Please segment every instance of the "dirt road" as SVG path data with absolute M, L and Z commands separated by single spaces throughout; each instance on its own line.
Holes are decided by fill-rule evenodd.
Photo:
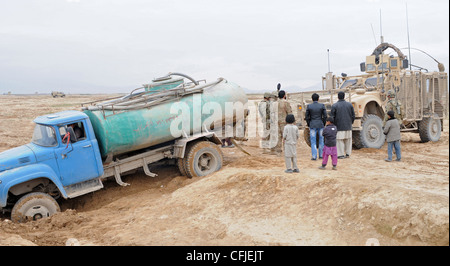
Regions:
M 222 170 L 209 176 L 189 179 L 180 175 L 176 167 L 168 165 L 151 168 L 159 177 L 151 178 L 140 172 L 122 178 L 132 186 L 120 187 L 113 180 L 104 182 L 105 189 L 73 199 L 60 201 L 62 212 L 50 218 L 24 224 L 14 224 L 3 214 L 0 221 L 0 245 L 65 245 L 68 238 L 76 238 L 81 245 L 365 245 L 367 241 L 376 241 L 381 245 L 449 245 L 449 127 L 446 119 L 440 141 L 435 143 L 420 143 L 419 135 L 411 133 L 402 134 L 402 162 L 384 162 L 387 148 L 354 150 L 350 159 L 339 160 L 337 171 L 317 169 L 321 162 L 310 160 L 310 149 L 301 137 L 298 147 L 300 174 L 284 174 L 284 158 L 271 155 L 262 155 L 257 138 L 251 139 L 242 146 L 251 156 L 245 154 L 235 148 L 223 149 L 225 162 Z M 70 109 L 77 109 L 81 103 L 105 96 L 70 96 L 54 99 L 49 96 L 0 96 L 0 152 L 13 147 L 25 144 L 30 141 L 33 127 L 32 120 L 38 115 Z

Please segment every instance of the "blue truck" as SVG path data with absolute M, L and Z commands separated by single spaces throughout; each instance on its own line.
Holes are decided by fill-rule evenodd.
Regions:
M 35 126 L 31 142 L 27 144 L 0 153 L 0 212 L 10 213 L 12 222 L 23 222 L 51 216 L 61 210 L 58 201 L 74 198 L 103 188 L 103 181 L 112 177 L 121 186 L 130 185 L 122 181 L 122 175 L 141 167 L 147 176 L 157 176 L 150 171 L 149 165 L 162 160 L 170 160 L 177 166 L 182 174 L 191 177 L 207 175 L 219 170 L 222 166 L 223 157 L 220 147 L 221 141 L 214 132 L 207 129 L 189 132 L 185 132 L 180 136 L 170 136 L 166 138 L 156 138 L 151 134 L 169 134 L 167 130 L 168 123 L 157 123 L 153 121 L 169 115 L 164 108 L 178 101 L 192 102 L 190 98 L 195 94 L 213 93 L 217 90 L 221 93 L 235 89 L 242 90 L 237 87 L 230 88 L 221 80 L 215 83 L 203 85 L 199 91 L 199 84 L 178 86 L 164 91 L 149 91 L 121 98 L 117 101 L 93 105 L 96 113 L 102 116 L 102 121 L 93 122 L 95 117 L 88 107 L 83 111 L 70 110 L 38 117 L 34 120 Z M 170 91 L 176 91 L 176 97 L 167 97 L 166 101 L 156 103 L 145 108 L 115 111 L 110 112 L 108 107 L 115 104 L 117 109 L 125 103 L 150 95 L 170 95 Z M 105 152 L 105 142 L 113 138 L 117 146 L 122 145 L 122 149 L 115 149 L 109 144 L 108 149 L 121 152 Z M 109 126 L 106 131 L 103 123 L 112 124 L 116 118 L 122 125 L 117 131 Z M 118 143 L 118 136 L 129 142 L 126 132 L 132 132 L 132 143 Z M 141 130 L 146 120 L 146 131 Z M 119 119 L 125 116 L 127 121 Z M 166 131 L 162 130 L 162 126 L 166 126 Z M 214 99 L 220 99 L 215 94 Z M 187 94 L 181 96 L 182 92 Z

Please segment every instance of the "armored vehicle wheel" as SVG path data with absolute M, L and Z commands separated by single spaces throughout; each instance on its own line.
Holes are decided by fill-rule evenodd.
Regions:
M 439 140 L 440 138 L 442 126 L 438 115 L 434 114 L 433 116 L 429 117 L 425 117 L 419 124 L 419 133 L 421 141 L 424 142 L 432 141 L 435 142 Z
M 311 147 L 310 136 L 310 130 L 309 128 L 305 128 L 304 131 L 304 139 L 307 145 Z M 317 131 L 316 138 L 316 147 L 319 147 L 319 134 Z
M 376 115 L 368 114 L 370 115 L 365 115 L 362 119 L 362 131 L 353 132 L 353 143 L 356 148 L 381 148 L 385 141 L 385 136 L 383 132 L 382 122 L 381 118 Z
M 311 147 L 310 136 L 310 132 L 309 128 L 305 128 L 303 132 L 304 132 L 304 139 L 307 145 Z
M 27 194 L 18 200 L 14 206 L 11 213 L 11 220 L 14 222 L 24 222 L 33 220 L 37 220 L 42 218 L 49 217 L 55 213 L 60 211 L 59 205 L 54 198 L 52 198 L 49 194 L 38 192 Z
M 211 142 L 207 141 L 201 141 L 194 144 L 189 150 L 189 151 L 185 157 L 185 166 L 186 174 L 189 178 L 208 175 L 221 169 L 223 160 L 222 152 L 219 147 L 215 144 Z

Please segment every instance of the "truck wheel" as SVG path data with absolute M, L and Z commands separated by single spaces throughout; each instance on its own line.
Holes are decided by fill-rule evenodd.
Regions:
M 177 165 L 179 170 L 181 174 L 181 175 L 186 176 L 187 174 L 186 175 L 185 164 L 185 159 L 183 158 L 178 158 L 177 161 Z
M 424 142 L 432 141 L 435 142 L 439 140 L 440 138 L 442 126 L 438 115 L 437 114 L 433 114 L 433 116 L 429 117 L 425 117 L 419 124 L 419 133 L 421 141 Z
M 18 200 L 14 206 L 11 213 L 11 220 L 14 222 L 24 222 L 33 220 L 37 220 L 42 218 L 49 217 L 55 213 L 60 211 L 60 207 L 56 200 L 46 193 L 36 192 L 27 194 Z
M 362 119 L 362 130 L 358 132 L 353 132 L 353 143 L 356 148 L 376 148 L 378 149 L 382 147 L 385 141 L 385 136 L 383 132 L 382 122 L 381 118 L 376 115 L 371 114 L 365 115 Z
M 187 155 L 195 142 L 190 142 L 186 145 L 185 154 L 184 158 L 178 158 L 177 161 L 177 165 L 180 172 L 182 176 L 187 176 L 187 173 L 185 168 L 185 164 Z
M 195 177 L 204 176 L 220 170 L 222 166 L 223 158 L 222 152 L 219 147 L 215 144 L 211 142 L 207 141 L 201 141 L 194 144 L 189 150 L 189 151 L 185 157 L 185 164 L 186 176 L 190 178 Z

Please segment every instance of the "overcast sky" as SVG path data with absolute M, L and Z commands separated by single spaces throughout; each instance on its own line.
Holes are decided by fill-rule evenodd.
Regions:
M 408 5 L 409 26 L 411 47 L 423 50 L 444 64 L 448 73 L 449 67 L 449 0 L 320 0 L 310 1 L 288 0 L 48 0 L 0 0 L 0 94 L 10 91 L 14 93 L 48 93 L 54 90 L 61 90 L 67 93 L 94 93 L 127 92 L 169 72 L 181 72 L 198 79 L 214 80 L 221 76 L 250 90 L 274 90 L 279 81 L 284 88 L 305 87 L 321 84 L 321 78 L 328 70 L 327 49 L 330 49 L 330 70 L 337 74 L 344 72 L 350 75 L 360 74 L 359 66 L 380 42 L 380 11 L 384 40 L 401 48 L 408 47 L 406 9 Z M 411 50 L 411 63 L 437 71 L 437 64 L 425 54 Z M 407 56 L 409 50 L 402 50 Z

